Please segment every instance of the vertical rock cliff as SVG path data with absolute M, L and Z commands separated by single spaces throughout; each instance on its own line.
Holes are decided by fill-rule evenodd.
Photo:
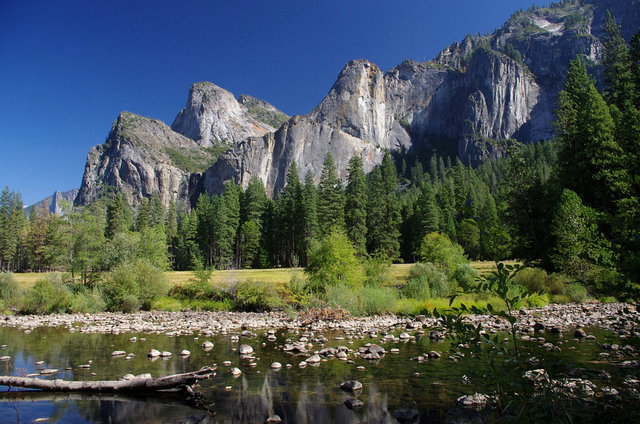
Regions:
M 443 49 L 433 61 L 423 63 L 407 60 L 385 73 L 374 64 L 365 60 L 353 60 L 344 67 L 327 95 L 316 108 L 306 115 L 289 118 L 270 104 L 248 96 L 234 97 L 231 93 L 211 83 L 196 83 L 191 88 L 186 107 L 179 113 L 170 129 L 158 121 L 137 117 L 137 124 L 129 127 L 130 115 L 121 115 L 104 145 L 93 148 L 89 155 L 82 187 L 76 203 L 83 204 L 93 199 L 104 185 L 113 185 L 123 190 L 134 204 L 142 197 L 159 190 L 163 199 L 176 198 L 187 204 L 200 192 L 219 193 L 225 181 L 234 180 L 245 185 L 253 175 L 262 180 L 272 196 L 284 187 L 286 173 L 295 160 L 303 177 L 308 171 L 318 180 L 326 153 L 332 153 L 340 176 L 346 177 L 347 162 L 353 154 L 362 155 L 367 172 L 380 162 L 385 150 L 425 159 L 427 152 L 456 155 L 464 162 L 476 165 L 487 159 L 503 155 L 512 139 L 527 143 L 552 138 L 554 109 L 570 60 L 579 55 L 590 61 L 596 74 L 601 57 L 604 16 L 609 9 L 621 24 L 627 39 L 640 27 L 640 0 L 566 0 L 548 7 L 516 12 L 503 26 L 490 35 L 470 36 Z

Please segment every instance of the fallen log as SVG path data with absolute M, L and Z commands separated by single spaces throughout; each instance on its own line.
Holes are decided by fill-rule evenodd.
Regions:
M 67 381 L 60 379 L 50 380 L 46 380 L 38 378 L 31 378 L 7 376 L 0 376 L 0 385 L 14 387 L 37 389 L 45 391 L 58 392 L 82 392 L 115 393 L 121 392 L 128 393 L 138 393 L 159 391 L 180 388 L 184 388 L 188 392 L 192 392 L 190 386 L 199 380 L 207 379 L 215 375 L 214 373 L 215 369 L 210 367 L 204 367 L 198 371 L 157 378 L 136 378 L 129 380 L 107 381 Z

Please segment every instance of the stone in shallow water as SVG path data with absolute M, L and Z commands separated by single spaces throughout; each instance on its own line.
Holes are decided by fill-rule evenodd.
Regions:
M 273 415 L 271 416 L 265 420 L 265 423 L 281 423 L 282 421 L 282 419 L 277 415 Z
M 357 390 L 361 390 L 363 387 L 362 383 L 356 380 L 350 380 L 343 382 L 340 386 L 341 390 L 348 391 L 352 392 Z
M 127 353 L 126 352 L 121 350 L 116 350 L 118 351 L 113 351 L 111 354 L 111 356 L 123 356 Z
M 278 362 L 274 362 L 271 364 L 271 368 L 274 369 L 278 369 L 282 368 L 282 364 Z
M 242 372 L 239 368 L 236 367 L 232 368 L 230 372 L 232 376 L 238 376 L 243 373 Z
M 156 358 L 161 356 L 161 352 L 155 349 L 151 349 L 147 354 L 148 357 L 151 358 Z
M 8 361 L 12 358 L 9 356 L 0 356 L 0 361 Z
M 249 345 L 245 344 L 241 344 L 238 349 L 238 353 L 241 355 L 250 355 L 252 352 L 253 354 L 253 348 Z
M 213 343 L 209 341 L 205 341 L 201 346 L 204 350 L 211 350 L 214 346 L 214 344 Z
M 582 329 L 576 329 L 574 333 L 574 337 L 579 338 L 583 338 L 587 336 L 585 331 Z
M 360 409 L 364 406 L 364 402 L 354 398 L 349 398 L 343 403 L 345 404 L 347 408 L 354 410 Z
M 485 408 L 488 402 L 489 398 L 488 396 L 480 393 L 475 393 L 472 395 L 468 395 L 462 396 L 457 399 L 457 402 L 460 407 L 481 410 Z
M 311 364 L 319 363 L 321 360 L 320 356 L 316 355 L 312 355 L 312 356 L 306 359 L 306 363 Z

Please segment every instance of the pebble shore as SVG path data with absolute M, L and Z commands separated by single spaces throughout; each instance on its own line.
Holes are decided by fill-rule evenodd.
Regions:
M 178 312 L 147 311 L 134 313 L 61 314 L 47 315 L 6 315 L 0 318 L 0 325 L 29 331 L 39 327 L 63 327 L 72 332 L 107 334 L 134 333 L 165 334 L 171 336 L 201 334 L 205 335 L 222 333 L 239 329 L 305 329 L 317 331 L 347 331 L 370 332 L 388 331 L 394 328 L 437 328 L 442 324 L 438 318 L 426 316 L 402 317 L 391 315 L 367 317 L 352 317 L 341 320 L 304 320 L 279 312 L 259 313 L 209 312 L 182 311 Z M 619 303 L 587 303 L 583 304 L 553 304 L 540 308 L 524 309 L 516 312 L 519 328 L 522 334 L 541 329 L 557 332 L 565 332 L 577 328 L 594 326 L 612 331 L 620 335 L 631 335 L 640 321 L 640 314 L 634 305 Z M 486 331 L 506 331 L 509 327 L 506 320 L 487 315 L 469 315 L 464 318 L 474 324 L 480 323 Z

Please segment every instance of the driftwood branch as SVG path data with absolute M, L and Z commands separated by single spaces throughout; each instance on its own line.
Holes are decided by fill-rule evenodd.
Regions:
M 82 392 L 115 393 L 121 392 L 126 393 L 135 393 L 150 392 L 173 389 L 183 387 L 190 391 L 190 386 L 199 380 L 207 379 L 214 375 L 214 369 L 209 367 L 204 367 L 198 371 L 157 378 L 136 378 L 131 380 L 109 381 L 66 381 L 61 379 L 47 380 L 36 378 L 31 378 L 7 376 L 0 376 L 0 385 L 41 390 L 55 392 Z

